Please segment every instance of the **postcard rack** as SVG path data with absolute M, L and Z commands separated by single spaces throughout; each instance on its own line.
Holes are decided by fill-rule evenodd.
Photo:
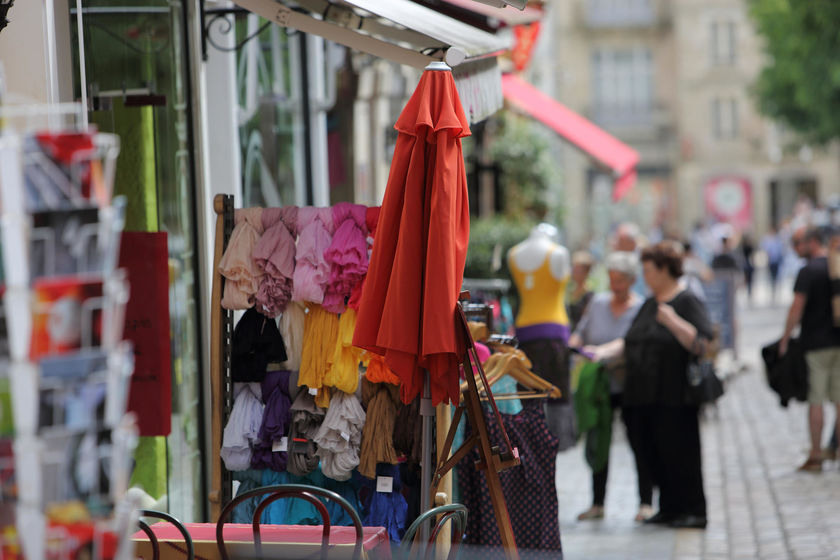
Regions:
M 134 358 L 131 345 L 123 340 L 124 314 L 129 290 L 124 272 L 117 267 L 124 208 L 123 200 L 111 198 L 119 138 L 79 129 L 20 134 L 8 128 L 0 131 L 0 248 L 2 252 L 2 300 L 6 324 L 8 360 L 0 366 L 0 553 L 3 557 L 36 560 L 82 556 L 87 558 L 128 560 L 134 556 L 130 537 L 136 526 L 136 507 L 124 500 L 137 438 L 133 418 L 126 414 L 127 394 Z

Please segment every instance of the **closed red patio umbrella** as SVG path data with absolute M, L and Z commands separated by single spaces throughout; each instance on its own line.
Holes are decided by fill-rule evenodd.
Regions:
M 380 215 L 376 239 L 360 304 L 353 344 L 384 356 L 387 364 L 401 380 L 401 399 L 410 403 L 423 389 L 423 368 L 429 371 L 432 403 L 459 402 L 459 364 L 465 351 L 463 336 L 455 321 L 456 305 L 461 286 L 469 236 L 469 207 L 461 138 L 470 135 L 470 130 L 449 67 L 442 63 L 432 63 L 423 74 L 417 88 L 394 126 L 399 132 Z

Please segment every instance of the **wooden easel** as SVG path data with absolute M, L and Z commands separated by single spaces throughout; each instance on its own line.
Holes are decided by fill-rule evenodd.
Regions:
M 463 333 L 467 348 L 463 362 L 469 387 L 463 394 L 463 401 L 456 409 L 453 419 L 442 448 L 438 450 L 438 463 L 431 484 L 431 493 L 432 503 L 444 476 L 477 445 L 481 459 L 476 465 L 476 469 L 484 470 L 503 547 L 508 560 L 518 560 L 519 556 L 498 472 L 520 465 L 518 451 L 512 447 L 505 431 L 488 382 L 476 352 L 475 346 L 464 313 L 458 302 L 456 320 Z M 492 408 L 497 421 L 502 428 L 505 450 L 491 444 L 483 411 L 474 369 L 478 369 L 478 375 L 485 390 L 485 398 Z M 469 420 L 473 432 L 450 458 L 450 454 L 456 431 L 465 411 Z M 462 292 L 460 300 L 469 300 L 469 292 Z

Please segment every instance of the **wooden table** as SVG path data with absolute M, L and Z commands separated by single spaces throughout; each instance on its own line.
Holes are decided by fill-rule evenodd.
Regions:
M 323 526 L 280 525 L 261 525 L 261 535 L 264 558 L 319 558 Z M 150 525 L 160 544 L 160 560 L 184 560 L 187 555 L 182 534 L 170 523 L 162 522 Z M 216 525 L 208 523 L 184 524 L 194 541 L 195 560 L 221 560 L 216 541 Z M 224 528 L 225 542 L 231 558 L 253 556 L 254 551 L 251 524 L 226 524 Z M 391 548 L 386 530 L 382 527 L 364 527 L 363 544 L 363 558 L 370 560 L 391 560 Z M 330 559 L 351 559 L 355 542 L 355 531 L 354 527 L 332 526 L 330 533 Z M 136 546 L 136 557 L 146 560 L 152 560 L 152 548 L 147 536 L 141 530 L 133 535 Z

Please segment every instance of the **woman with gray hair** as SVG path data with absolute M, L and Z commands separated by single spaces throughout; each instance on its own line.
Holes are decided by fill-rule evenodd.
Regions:
M 618 251 L 609 254 L 605 261 L 605 266 L 608 272 L 610 291 L 598 294 L 593 297 L 570 339 L 569 343 L 572 348 L 583 348 L 584 353 L 592 356 L 595 361 L 605 361 L 606 357 L 616 354 L 611 349 L 620 345 L 625 335 L 643 302 L 642 298 L 632 291 L 639 269 L 639 260 L 635 253 Z M 604 517 L 604 506 L 609 462 L 607 453 L 607 460 L 602 469 L 593 473 L 592 480 L 593 492 L 593 505 L 578 516 L 578 520 L 599 519 Z M 651 506 L 652 485 L 648 474 L 639 472 L 639 480 L 640 508 L 635 520 L 642 521 L 653 513 Z M 610 425 L 613 410 L 620 405 L 621 381 L 616 375 L 610 375 L 609 395 L 602 395 L 610 401 Z

